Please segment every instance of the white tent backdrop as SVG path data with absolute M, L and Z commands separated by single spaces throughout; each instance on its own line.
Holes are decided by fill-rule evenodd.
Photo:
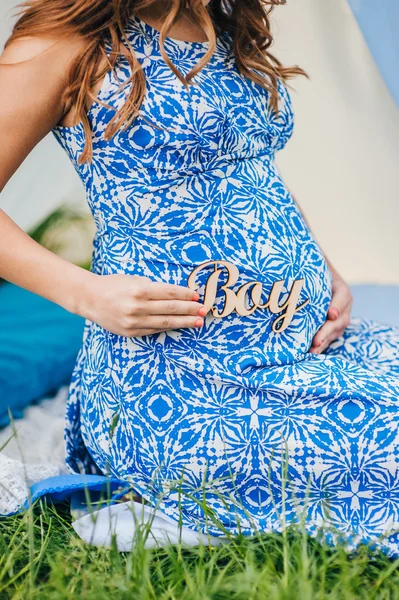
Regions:
M 275 14 L 275 53 L 286 63 L 298 63 L 308 71 L 311 81 L 300 78 L 293 81 L 293 98 L 296 117 L 296 129 L 294 137 L 279 157 L 279 164 L 286 181 L 299 202 L 321 246 L 335 265 L 350 282 L 399 283 L 399 237 L 396 230 L 399 219 L 399 112 L 385 85 L 371 56 L 354 17 L 345 0 L 289 0 L 287 6 L 279 8 Z M 0 195 L 0 205 L 21 227 L 28 228 L 65 199 L 84 201 L 83 188 L 68 158 L 50 135 L 33 151 Z M 16 0 L 2 0 L 0 11 L 0 42 L 6 39 L 10 26 L 10 15 L 6 16 Z

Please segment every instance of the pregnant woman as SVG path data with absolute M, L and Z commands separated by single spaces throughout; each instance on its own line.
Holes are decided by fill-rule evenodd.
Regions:
M 272 41 L 268 12 L 280 0 L 210 0 L 34 0 L 27 2 L 0 60 L 0 184 L 2 188 L 30 150 L 51 130 L 68 154 L 84 185 L 96 226 L 91 273 L 76 267 L 37 245 L 1 211 L 0 275 L 86 317 L 83 341 L 69 388 L 66 433 L 67 462 L 71 471 L 108 474 L 129 483 L 141 498 L 192 530 L 219 536 L 228 533 L 281 530 L 281 519 L 292 523 L 304 509 L 309 532 L 325 525 L 368 542 L 394 529 L 384 543 L 390 553 L 398 552 L 399 490 L 399 330 L 350 316 L 352 299 L 347 285 L 325 258 L 278 171 L 274 154 L 284 146 L 293 131 L 293 114 L 286 81 L 302 70 L 284 67 L 268 52 Z

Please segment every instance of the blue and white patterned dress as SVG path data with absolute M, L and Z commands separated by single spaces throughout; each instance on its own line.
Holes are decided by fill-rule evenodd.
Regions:
M 280 530 L 283 522 L 297 521 L 305 505 L 308 531 L 314 532 L 324 524 L 367 541 L 399 525 L 399 330 L 354 317 L 344 335 L 319 356 L 308 352 L 315 334 L 325 321 L 331 297 L 331 275 L 323 255 L 280 176 L 274 154 L 284 146 L 293 131 L 292 107 L 286 87 L 279 82 L 280 102 L 278 115 L 268 107 L 268 92 L 238 73 L 228 33 L 220 35 L 213 58 L 195 78 L 197 85 L 185 88 L 161 58 L 158 32 L 133 16 L 126 32 L 143 67 L 148 87 L 140 118 L 107 142 L 102 135 L 114 111 L 96 102 L 88 111 L 95 138 L 92 164 L 77 164 L 84 145 L 83 126 L 55 127 L 53 133 L 69 155 L 84 184 L 96 226 L 92 270 L 99 274 L 147 275 L 151 280 L 187 286 L 190 277 L 202 300 L 213 275 L 214 304 L 202 328 L 186 328 L 138 337 L 122 337 L 88 321 L 70 386 L 66 429 L 67 461 L 72 472 L 101 472 L 128 481 L 149 502 L 190 528 L 212 534 Z M 187 73 L 205 53 L 208 44 L 179 41 L 167 38 L 166 50 L 179 71 Z M 116 73 L 107 73 L 99 97 L 116 108 L 125 101 L 117 85 L 131 74 L 126 58 L 119 58 Z M 295 282 L 301 282 L 290 319 L 283 320 Z M 387 541 L 391 554 L 398 550 L 399 537 L 394 533 Z M 204 513 L 204 497 L 209 510 Z

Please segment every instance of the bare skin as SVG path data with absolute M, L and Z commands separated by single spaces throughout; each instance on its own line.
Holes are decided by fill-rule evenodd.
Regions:
M 48 251 L 35 242 L 0 208 L 0 276 L 7 280 L 46 298 L 118 335 L 139 336 L 180 328 L 203 326 L 206 311 L 196 293 L 188 287 L 150 281 L 150 278 L 123 274 L 101 276 L 76 266 Z M 68 126 L 75 125 L 71 111 L 63 99 L 69 66 L 85 42 L 76 35 L 75 39 L 68 38 L 46 37 L 26 38 L 12 43 L 0 56 L 0 127 L 2 143 L 0 147 L 0 192 L 33 148 L 57 125 Z M 335 339 L 340 336 L 348 324 L 352 299 L 348 286 L 329 262 L 334 278 L 333 297 L 326 321 L 313 340 L 311 352 L 321 352 Z M 170 37 L 190 41 L 204 41 L 204 34 L 190 18 L 189 11 L 169 32 Z M 162 1 L 148 13 L 138 13 L 139 17 L 155 28 L 161 28 Z M 101 86 L 101 80 L 92 90 L 95 94 Z

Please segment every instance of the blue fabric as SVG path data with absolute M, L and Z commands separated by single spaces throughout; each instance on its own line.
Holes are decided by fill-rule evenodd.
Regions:
M 95 103 L 88 113 L 94 131 L 92 163 L 78 163 L 86 139 L 82 125 L 53 129 L 58 140 L 69 155 L 84 184 L 97 227 L 92 270 L 97 273 L 146 276 L 153 281 L 181 285 L 197 291 L 208 312 L 202 327 L 173 328 L 156 334 L 130 337 L 114 334 L 87 320 L 84 341 L 76 361 L 68 399 L 66 432 L 68 464 L 73 471 L 98 469 L 130 484 L 144 498 L 173 519 L 194 530 L 213 535 L 275 531 L 298 518 L 298 503 L 305 514 L 307 530 L 314 531 L 322 524 L 371 542 L 399 519 L 399 473 L 391 468 L 399 461 L 399 330 L 376 320 L 354 318 L 344 334 L 321 355 L 308 352 L 314 335 L 325 321 L 332 294 L 331 277 L 325 257 L 308 228 L 276 166 L 274 153 L 283 148 L 293 132 L 293 112 L 288 89 L 279 81 L 279 113 L 272 109 L 268 90 L 245 77 L 237 68 L 230 36 L 223 32 L 210 61 L 194 78 L 197 84 L 186 89 L 162 59 L 158 32 L 134 17 L 124 29 L 143 67 L 148 89 L 139 117 L 109 140 L 103 134 L 115 111 L 124 102 L 124 85 L 131 75 L 129 63 L 121 56 L 114 72 L 108 72 L 99 94 L 104 103 Z M 176 66 L 187 74 L 204 55 L 208 45 L 167 39 L 166 50 Z M 387 541 L 391 554 L 399 553 L 399 535 L 393 534 Z
M 351 289 L 354 300 L 352 310 L 353 316 L 358 316 L 378 321 L 399 327 L 399 285 L 359 284 L 351 284 Z
M 112 502 L 122 496 L 130 490 L 130 486 L 123 482 L 111 477 L 92 475 L 80 475 L 75 474 L 50 477 L 38 482 L 31 486 L 30 491 L 30 497 L 26 501 L 19 511 L 13 513 L 0 515 L 5 517 L 22 512 L 28 509 L 30 505 L 40 498 L 48 500 L 56 504 L 75 498 L 75 504 L 79 499 L 81 506 L 87 508 L 87 500 L 99 502 L 106 500 Z M 77 493 L 82 491 L 82 495 Z
M 99 475 L 82 475 L 73 474 L 52 477 L 41 481 L 30 487 L 30 501 L 26 501 L 20 512 L 26 510 L 30 503 L 34 503 L 39 498 L 45 498 L 56 504 L 70 499 L 72 509 L 87 510 L 87 491 L 91 500 L 100 502 L 105 498 L 109 497 L 111 503 L 133 488 L 122 481 Z M 351 289 L 354 300 L 352 314 L 367 319 L 379 319 L 383 313 L 383 322 L 399 327 L 399 286 L 390 285 L 352 284 Z
M 351 6 L 362 30 L 366 40 L 377 64 L 394 98 L 399 106 L 399 4 L 398 0 L 381 0 L 377 2 L 374 0 L 348 0 Z
M 8 408 L 15 419 L 22 416 L 23 409 L 34 401 L 56 392 L 60 386 L 68 384 L 82 339 L 84 320 L 80 317 L 70 313 L 57 305 L 30 292 L 7 282 L 2 282 L 0 286 L 0 427 L 9 424 Z

